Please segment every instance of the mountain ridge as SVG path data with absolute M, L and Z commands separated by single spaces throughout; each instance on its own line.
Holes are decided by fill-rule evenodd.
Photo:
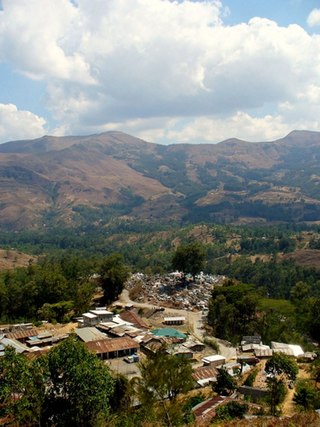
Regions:
M 250 142 L 231 138 L 216 144 L 174 144 L 166 146 L 148 142 L 119 131 L 110 131 L 95 135 L 58 137 L 46 136 L 32 140 L 12 141 L 0 145 L 0 229 L 18 230 L 28 228 L 61 225 L 75 226 L 88 223 L 103 226 L 113 219 L 126 220 L 196 222 L 204 220 L 222 222 L 263 221 L 320 221 L 320 133 L 307 131 L 293 131 L 285 137 L 271 142 Z

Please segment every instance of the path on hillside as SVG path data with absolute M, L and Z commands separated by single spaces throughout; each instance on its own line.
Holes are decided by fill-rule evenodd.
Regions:
M 181 309 L 165 307 L 163 313 L 169 315 L 184 316 L 186 320 L 190 326 L 192 331 L 192 335 L 198 340 L 203 341 L 204 337 L 203 320 L 203 315 L 202 311 L 190 311 Z M 146 308 L 151 309 L 155 307 L 155 304 L 137 302 L 130 299 L 128 290 L 125 288 L 119 297 L 118 301 L 124 304 L 132 304 L 136 307 L 141 308 Z M 220 354 L 224 356 L 228 360 L 236 357 L 236 349 L 233 347 L 226 346 L 222 340 L 216 339 L 219 344 L 220 350 Z

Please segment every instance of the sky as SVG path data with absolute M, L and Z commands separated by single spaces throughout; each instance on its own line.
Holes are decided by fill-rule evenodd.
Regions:
M 234 137 L 250 141 L 268 141 L 283 137 L 294 129 L 320 130 L 320 0 L 0 0 L 0 143 L 12 140 L 36 138 L 45 135 L 88 135 L 113 130 L 123 131 L 151 142 L 166 144 L 217 142 Z

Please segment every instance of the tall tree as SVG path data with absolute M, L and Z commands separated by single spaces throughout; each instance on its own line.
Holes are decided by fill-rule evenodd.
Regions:
M 162 408 L 162 412 L 166 425 L 170 426 L 175 425 L 174 418 L 178 419 L 178 415 L 176 401 L 177 396 L 182 393 L 185 393 L 191 389 L 193 385 L 192 372 L 192 368 L 190 363 L 187 359 L 159 352 L 150 358 L 140 363 L 141 379 L 138 384 L 138 390 L 140 399 L 143 405 L 145 404 L 151 414 L 155 410 L 155 406 L 158 405 L 158 408 Z
M 176 250 L 173 256 L 172 263 L 172 267 L 186 274 L 190 274 L 194 277 L 204 268 L 205 256 L 205 251 L 203 245 L 198 242 L 192 242 L 194 243 L 180 245 Z
M 122 255 L 117 253 L 114 253 L 104 259 L 101 265 L 100 270 L 100 284 L 104 291 L 104 300 L 109 303 L 116 300 L 122 291 L 125 283 L 129 276 L 129 270 L 128 266 L 124 263 Z
M 0 357 L 0 418 L 7 418 L 8 424 L 20 426 L 21 425 L 29 426 L 38 425 L 42 408 L 45 388 L 44 379 L 41 367 L 37 360 L 32 362 L 25 358 L 25 356 L 16 353 L 12 347 L 6 347 L 4 356 Z
M 46 410 L 44 415 L 45 421 L 48 425 L 70 426 L 80 426 L 89 427 L 97 425 L 98 422 L 103 422 L 108 417 L 109 411 L 109 399 L 113 390 L 113 381 L 107 366 L 94 355 L 89 352 L 82 343 L 76 340 L 76 338 L 72 336 L 51 350 L 48 355 L 48 394 L 46 402 Z
M 265 369 L 266 373 L 269 374 L 268 382 L 268 386 L 270 393 L 270 407 L 272 415 L 276 415 L 276 411 L 277 405 L 282 402 L 285 396 L 287 390 L 285 384 L 285 380 L 295 381 L 299 370 L 298 366 L 294 359 L 291 357 L 281 353 L 276 353 L 267 361 Z
M 217 380 L 213 385 L 213 389 L 216 393 L 226 395 L 230 395 L 236 388 L 236 382 L 232 376 L 228 373 L 226 369 L 222 367 L 222 368 L 218 370 L 217 379 Z

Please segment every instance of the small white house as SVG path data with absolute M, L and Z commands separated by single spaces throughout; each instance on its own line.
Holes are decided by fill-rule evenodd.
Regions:
M 224 356 L 220 355 L 211 355 L 203 358 L 202 361 L 204 365 L 209 365 L 214 367 L 217 366 L 225 364 L 226 360 L 226 359 Z

